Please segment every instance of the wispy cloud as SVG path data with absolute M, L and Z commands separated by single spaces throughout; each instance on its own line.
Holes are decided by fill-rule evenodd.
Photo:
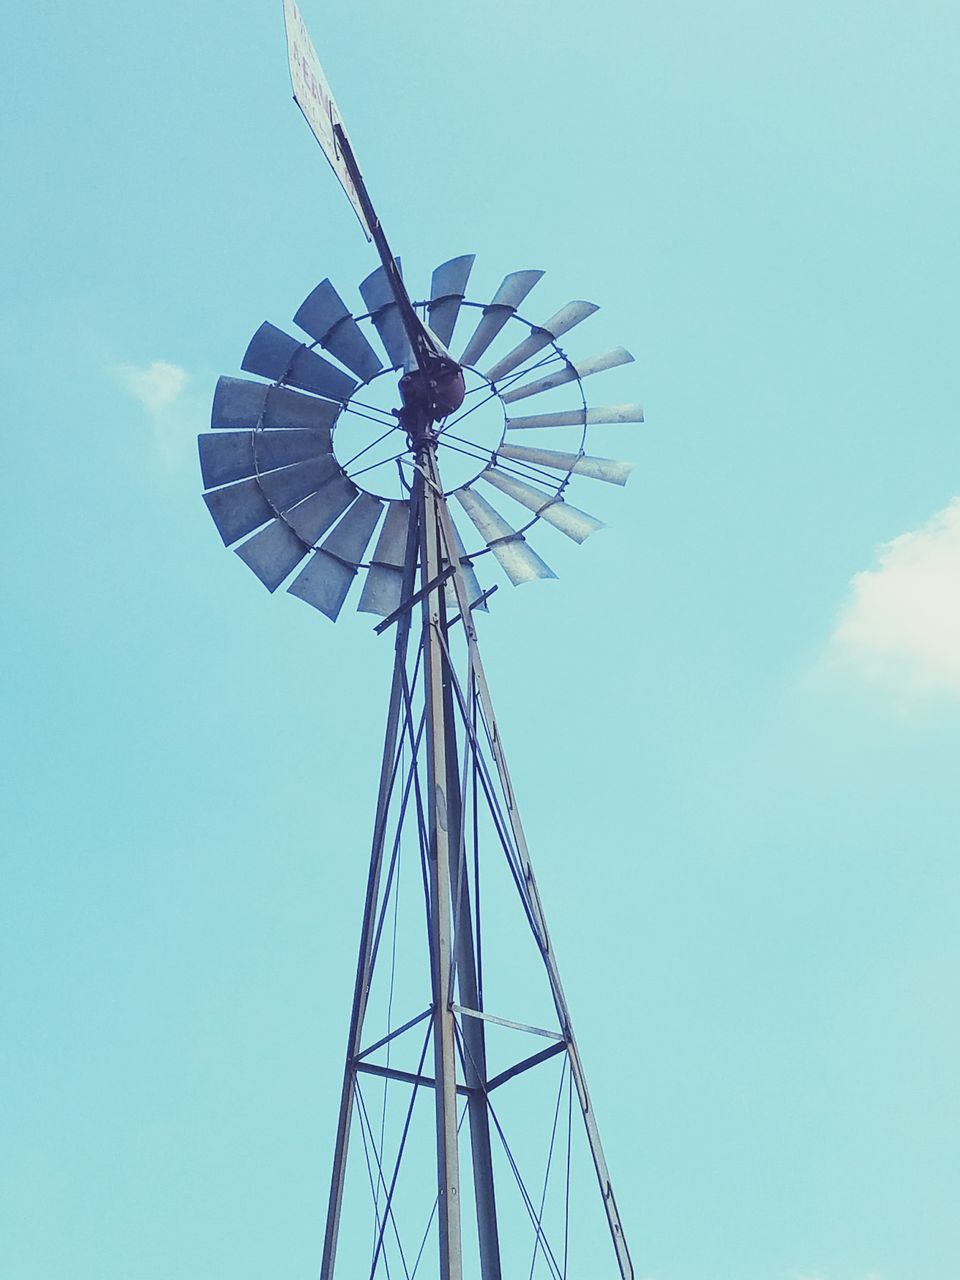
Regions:
M 122 365 L 117 369 L 124 384 L 133 396 L 153 415 L 160 415 L 175 402 L 186 388 L 188 377 L 186 371 L 178 365 L 164 361 L 154 361 L 146 366 Z
M 164 463 L 171 466 L 178 465 L 186 455 L 187 445 L 197 424 L 199 408 L 196 395 L 188 392 L 189 374 L 179 365 L 164 360 L 156 360 L 146 365 L 123 364 L 116 367 L 115 373 L 126 390 L 146 411 L 152 425 L 154 442 L 157 452 Z
M 828 659 L 868 680 L 907 696 L 939 691 L 960 696 L 960 496 L 919 528 L 902 534 L 877 549 L 877 566 L 856 574 L 830 640 Z

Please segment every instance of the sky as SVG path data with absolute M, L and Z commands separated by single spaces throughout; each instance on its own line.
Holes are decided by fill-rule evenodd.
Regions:
M 637 362 L 609 376 L 618 398 L 643 400 L 647 423 L 596 429 L 591 448 L 637 464 L 628 488 L 576 496 L 610 526 L 580 548 L 545 530 L 541 544 L 560 581 L 499 590 L 479 635 L 638 1275 L 645 1280 L 952 1280 L 960 1272 L 958 1059 L 960 640 L 960 461 L 956 440 L 958 10 L 943 2 L 566 4 L 301 4 L 407 280 L 469 251 L 480 301 L 513 269 L 542 267 L 534 321 L 575 297 L 601 304 L 576 352 L 627 345 Z M 289 94 L 280 2 L 224 6 L 39 5 L 9 30 L 1 134 L 7 170 L 0 331 L 7 408 L 2 839 L 0 1273 L 6 1280 L 208 1280 L 315 1275 L 390 667 L 389 645 L 349 606 L 336 627 L 282 591 L 271 598 L 219 540 L 203 506 L 195 452 L 217 376 L 232 374 L 262 319 L 282 325 L 327 274 L 349 298 L 376 260 Z

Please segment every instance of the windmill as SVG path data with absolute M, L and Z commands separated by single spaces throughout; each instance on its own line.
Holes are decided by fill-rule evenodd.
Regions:
M 328 278 L 311 291 L 294 316 L 300 337 L 265 322 L 251 339 L 241 366 L 252 378 L 222 377 L 215 392 L 210 432 L 198 438 L 205 501 L 222 539 L 272 592 L 281 587 L 335 621 L 359 578 L 357 610 L 378 616 L 376 632 L 393 637 L 394 659 L 321 1263 L 321 1280 L 362 1273 L 415 1277 L 434 1255 L 440 1280 L 545 1275 L 635 1276 L 479 652 L 475 619 L 498 587 L 480 582 L 494 566 L 514 585 L 555 575 L 527 536 L 544 524 L 581 543 L 601 522 L 567 501 L 567 487 L 580 477 L 623 486 L 631 465 L 586 452 L 587 430 L 596 424 L 643 421 L 639 405 L 588 406 L 585 379 L 633 359 L 622 347 L 583 360 L 568 356 L 560 340 L 597 309 L 579 300 L 535 323 L 520 315 L 542 271 L 511 271 L 488 301 L 468 297 L 473 257 L 465 254 L 435 268 L 426 299 L 414 302 L 369 197 L 340 116 L 294 0 L 283 0 L 294 95 L 378 252 L 381 265 L 358 286 L 365 310 L 355 315 Z M 573 1122 L 577 1111 L 612 1250 L 578 1265 L 571 1237 Z M 513 1148 L 510 1114 L 524 1137 L 544 1103 L 548 1124 L 533 1136 L 547 1150 L 542 1185 L 533 1186 Z M 516 945 L 533 964 L 544 995 L 537 1021 L 521 1017 L 516 1006 L 532 1007 L 531 986 L 510 958 Z M 364 1165 L 371 1213 L 364 1228 L 346 1193 Z M 414 1150 L 415 1127 L 430 1140 Z

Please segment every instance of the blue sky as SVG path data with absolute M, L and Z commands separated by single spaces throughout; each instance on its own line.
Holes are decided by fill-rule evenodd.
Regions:
M 957 16 L 947 3 L 729 4 L 322 5 L 301 5 L 409 280 L 458 253 L 476 252 L 480 296 L 518 267 L 544 267 L 537 312 L 586 296 L 602 306 L 576 350 L 626 344 L 638 360 L 606 385 L 646 406 L 647 424 L 612 428 L 591 447 L 638 464 L 628 489 L 577 496 L 611 526 L 583 547 L 538 543 L 562 579 L 499 594 L 480 637 L 639 1274 L 652 1280 L 951 1280 L 958 1272 L 958 906 L 956 751 L 960 737 L 960 483 L 957 472 Z M 349 608 L 335 628 L 283 592 L 271 599 L 217 538 L 200 498 L 194 443 L 219 373 L 236 374 L 249 336 L 265 317 L 285 326 L 310 287 L 329 274 L 347 296 L 376 263 L 289 95 L 280 2 L 209 10 L 181 2 L 141 9 L 104 1 L 38 8 L 10 34 L 3 141 L 9 192 L 0 215 L 9 252 L 0 315 L 8 420 L 3 851 L 0 1274 L 13 1280 L 142 1280 L 315 1275 L 389 665 L 387 645 Z

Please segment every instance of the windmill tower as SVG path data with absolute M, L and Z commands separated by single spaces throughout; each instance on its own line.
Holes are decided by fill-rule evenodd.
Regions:
M 635 1277 L 478 647 L 476 621 L 497 587 L 480 584 L 487 567 L 497 567 L 513 585 L 555 575 L 527 539 L 534 526 L 548 524 L 579 543 L 601 523 L 565 500 L 570 481 L 581 477 L 623 485 L 631 466 L 586 453 L 586 431 L 595 424 L 643 421 L 637 404 L 588 408 L 584 379 L 633 358 L 621 348 L 582 361 L 570 358 L 559 340 L 597 308 L 577 301 L 536 324 L 519 315 L 542 272 L 509 273 L 488 302 L 467 298 L 473 256 L 446 261 L 433 272 L 429 299 L 412 300 L 371 202 L 343 125 L 296 6 L 284 0 L 294 94 L 380 256 L 380 266 L 359 285 L 366 312 L 354 316 L 329 279 L 316 286 L 294 315 L 303 339 L 265 323 L 254 335 L 241 366 L 256 379 L 221 377 L 214 398 L 211 431 L 198 439 L 206 502 L 220 535 L 271 592 L 282 587 L 335 621 L 359 577 L 358 610 L 379 616 L 376 632 L 393 637 L 393 667 L 321 1263 L 321 1280 L 363 1274 L 499 1280 L 521 1275 Z M 578 1256 L 575 1235 L 574 1120 L 599 1189 L 598 1213 L 611 1244 Z M 540 1147 L 532 1165 L 518 1148 Z

